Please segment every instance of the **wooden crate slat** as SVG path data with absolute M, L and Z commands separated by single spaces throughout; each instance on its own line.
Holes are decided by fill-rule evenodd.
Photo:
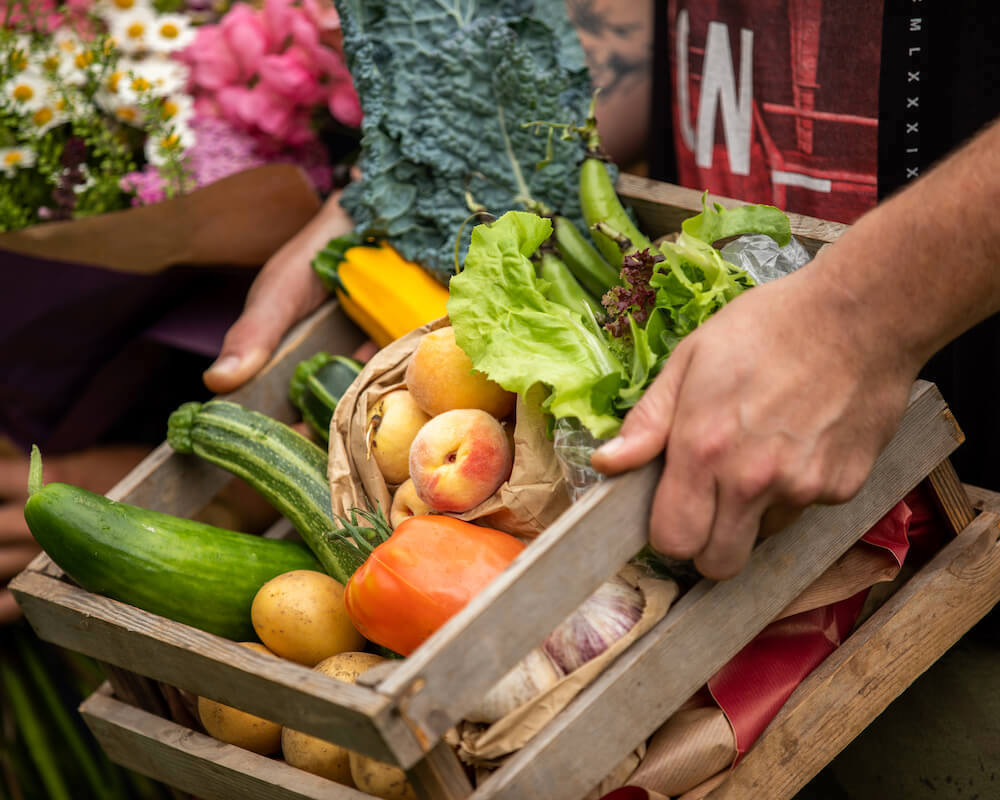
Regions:
M 879 457 L 872 475 L 857 496 L 847 505 L 812 507 L 785 530 L 759 543 L 745 569 L 733 579 L 715 585 L 705 580 L 688 592 L 660 624 L 635 643 L 554 720 L 475 792 L 476 800 L 509 800 L 534 796 L 570 800 L 583 795 L 641 743 L 720 668 L 957 446 L 960 435 L 936 387 L 920 382 L 896 434 Z
M 285 422 L 298 418 L 288 399 L 288 383 L 298 363 L 322 350 L 337 354 L 349 354 L 364 341 L 364 334 L 340 310 L 336 301 L 329 301 L 288 333 L 269 362 L 256 376 L 234 392 L 218 397 L 236 402 Z M 112 499 L 180 516 L 189 516 L 204 506 L 232 477 L 229 473 L 196 457 L 176 455 L 168 443 L 164 442 L 107 494 Z
M 386 713 L 386 699 L 370 689 L 337 681 L 295 664 L 259 654 L 230 641 L 83 590 L 67 582 L 32 573 L 21 573 L 10 585 L 39 638 L 177 687 L 238 707 L 262 717 L 344 745 L 385 761 L 393 762 L 393 753 L 385 748 L 382 730 L 388 733 L 404 753 L 408 731 L 397 718 Z M 416 743 L 411 740 L 411 750 L 418 754 Z
M 802 682 L 748 754 L 721 786 L 708 795 L 708 800 L 740 800 L 764 795 L 771 800 L 789 800 L 817 773 L 1000 600 L 1000 515 L 985 512 L 967 527 Z
M 623 173 L 619 177 L 616 188 L 623 201 L 635 211 L 642 230 L 652 238 L 681 230 L 681 225 L 684 220 L 702 211 L 702 192 L 630 174 Z M 790 222 L 792 232 L 813 256 L 825 244 L 835 241 L 849 228 L 843 224 L 786 212 Z M 709 202 L 717 202 L 726 207 L 745 205 L 744 201 L 709 194 Z
M 104 750 L 112 761 L 154 779 L 183 790 L 203 800 L 370 800 L 370 795 L 294 768 L 283 762 L 231 746 L 115 699 L 106 685 L 80 705 L 80 713 Z
M 547 634 L 647 543 L 647 514 L 662 465 L 654 463 L 627 474 L 603 482 L 585 495 L 524 550 L 506 570 L 387 677 L 377 690 L 393 697 L 400 714 L 406 719 L 428 751 L 527 651 L 541 642 Z
M 975 517 L 976 513 L 969 496 L 961 482 L 950 460 L 946 460 L 931 472 L 927 479 L 928 483 L 931 488 L 935 505 L 951 529 L 952 533 L 956 535 L 967 527 Z
M 463 800 L 472 794 L 472 786 L 459 759 L 451 746 L 442 741 L 428 754 L 414 765 L 408 772 L 408 778 L 420 800 Z

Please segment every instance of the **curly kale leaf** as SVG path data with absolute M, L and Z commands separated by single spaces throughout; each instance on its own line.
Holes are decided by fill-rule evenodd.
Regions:
M 337 0 L 348 64 L 364 110 L 361 168 L 363 178 L 347 188 L 341 201 L 365 236 L 386 237 L 406 258 L 421 263 L 445 282 L 453 271 L 456 239 L 470 213 L 467 196 L 496 216 L 521 206 L 525 195 L 571 218 L 579 219 L 577 184 L 578 143 L 544 135 L 523 126 L 532 121 L 580 122 L 585 118 L 592 88 L 579 41 L 559 0 Z M 466 226 L 459 254 L 466 252 L 470 226 Z M 541 170 L 536 165 L 552 156 Z

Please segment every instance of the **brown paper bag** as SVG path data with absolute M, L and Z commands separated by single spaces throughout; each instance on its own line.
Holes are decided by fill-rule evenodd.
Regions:
M 392 488 L 386 484 L 373 458 L 368 456 L 365 432 L 368 410 L 385 393 L 403 387 L 407 363 L 424 333 L 447 326 L 449 320 L 442 318 L 417 329 L 380 350 L 367 364 L 337 405 L 331 422 L 328 471 L 333 513 L 342 516 L 348 515 L 352 507 L 365 508 L 368 501 L 388 512 Z M 513 467 L 510 477 L 490 498 L 466 513 L 451 515 L 467 521 L 476 520 L 483 524 L 524 537 L 535 537 L 554 521 L 569 505 L 569 498 L 558 462 L 546 433 L 546 420 L 540 406 L 544 393 L 539 387 L 525 398 L 518 397 L 515 414 Z
M 151 205 L 135 207 L 79 219 L 48 222 L 0 234 L 0 249 L 33 257 L 84 264 L 118 271 L 153 274 L 175 265 L 203 265 L 260 266 L 318 212 L 321 202 L 304 171 L 290 164 L 269 164 L 239 172 L 186 194 Z
M 633 642 L 649 630 L 664 616 L 678 593 L 678 586 L 671 581 L 649 577 L 642 569 L 627 564 L 618 574 L 639 590 L 644 599 L 643 614 L 632 629 L 598 657 L 584 664 L 566 676 L 540 695 L 488 726 L 465 723 L 461 726 L 461 740 L 459 755 L 466 763 L 496 766 L 507 756 L 521 748 L 579 693 L 599 675 Z
M 652 736 L 648 743 L 646 756 L 636 770 L 628 778 L 628 784 L 656 791 L 669 796 L 679 795 L 692 789 L 719 772 L 727 769 L 734 763 L 737 753 L 731 727 L 722 710 L 715 705 L 678 711 Z

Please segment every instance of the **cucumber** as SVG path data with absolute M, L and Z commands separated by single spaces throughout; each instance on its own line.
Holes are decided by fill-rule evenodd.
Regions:
M 32 453 L 32 490 L 23 514 L 33 536 L 51 559 L 84 589 L 235 641 L 257 641 L 250 614 L 253 597 L 264 583 L 282 573 L 302 569 L 321 571 L 319 563 L 302 543 L 265 538 L 229 530 L 115 501 L 73 485 L 55 482 L 41 487 L 41 461 L 36 447 Z
M 340 527 L 334 524 L 327 473 L 327 452 L 283 423 L 230 401 L 212 400 L 205 403 L 193 402 L 185 403 L 172 413 L 168 420 L 167 440 L 177 452 L 193 453 L 241 478 L 257 491 L 291 522 L 330 576 L 344 584 L 364 561 L 364 556 L 353 546 L 333 534 Z
M 343 356 L 321 352 L 297 365 L 289 386 L 289 398 L 301 413 L 304 421 L 321 436 L 324 442 L 328 441 L 330 424 L 337 403 L 360 372 L 363 365 L 357 360 Z

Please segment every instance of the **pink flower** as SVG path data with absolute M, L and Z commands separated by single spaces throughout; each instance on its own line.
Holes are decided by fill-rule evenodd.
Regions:
M 283 42 L 291 33 L 292 23 L 291 19 L 298 12 L 288 0 L 265 0 L 262 12 L 263 23 L 277 42 Z
M 273 32 L 268 29 L 263 20 L 247 3 L 235 3 L 220 23 L 223 38 L 233 58 L 240 64 L 242 79 L 247 79 L 256 74 L 261 57 L 272 50 L 285 37 L 272 36 Z
M 191 82 L 196 87 L 213 91 L 218 90 L 241 79 L 241 66 L 228 47 L 219 26 L 211 25 L 203 25 L 198 28 L 194 41 L 182 53 L 180 58 L 191 66 Z
M 328 32 L 340 30 L 340 24 L 339 15 L 331 0 L 303 0 L 302 9 L 322 35 Z
M 363 117 L 362 108 L 358 97 L 351 83 L 347 81 L 334 84 L 328 99 L 328 109 L 335 119 L 347 126 L 354 127 L 360 127 Z
M 218 25 L 201 25 L 194 43 L 185 50 L 181 58 L 191 66 L 191 87 L 198 113 L 219 116 L 241 131 L 264 135 L 282 144 L 299 147 L 317 141 L 312 124 L 312 114 L 324 107 L 343 124 L 358 126 L 362 119 L 361 109 L 340 49 L 324 43 L 324 36 L 339 40 L 339 18 L 329 0 L 266 0 L 259 10 L 246 3 L 236 3 Z
M 317 75 L 302 53 L 294 48 L 290 48 L 286 53 L 265 55 L 260 61 L 259 72 L 261 85 L 293 102 L 308 105 L 314 104 L 322 100 L 324 92 L 317 79 Z

